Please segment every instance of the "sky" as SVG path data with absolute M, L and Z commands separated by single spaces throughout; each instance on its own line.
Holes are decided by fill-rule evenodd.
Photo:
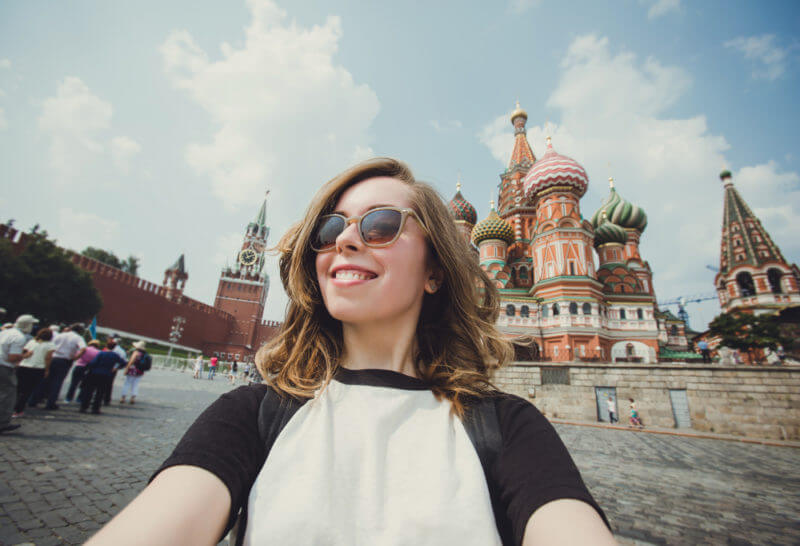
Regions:
M 564 2 L 517 0 L 506 2 L 382 2 L 282 0 L 96 1 L 0 2 L 0 218 L 26 230 L 38 223 L 63 246 L 77 250 L 93 246 L 141 258 L 140 276 L 160 284 L 165 269 L 184 253 L 189 276 L 185 294 L 212 304 L 222 266 L 233 263 L 247 224 L 256 214 L 267 190 L 271 244 L 299 219 L 319 185 L 358 160 L 373 156 L 397 156 L 450 200 L 460 175 L 464 194 L 485 218 L 514 143 L 509 115 L 518 100 L 528 114 L 528 138 L 538 158 L 550 133 L 556 151 L 574 158 L 586 168 L 591 184 L 581 203 L 583 216 L 590 218 L 608 192 L 608 176 L 614 176 L 618 193 L 645 210 L 650 220 L 639 248 L 651 267 L 659 301 L 714 292 L 712 267 L 718 267 L 723 193 L 718 174 L 724 168 L 732 170 L 736 186 L 791 264 L 800 260 L 796 223 L 800 215 L 800 79 L 800 4 L 793 2 L 638 0 Z M 264 318 L 281 320 L 287 303 L 277 277 L 276 257 L 267 262 L 271 280 Z M 692 328 L 701 329 L 720 311 L 716 300 L 688 306 Z

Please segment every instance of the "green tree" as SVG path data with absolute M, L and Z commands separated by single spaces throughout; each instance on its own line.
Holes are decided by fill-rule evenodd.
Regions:
M 766 349 L 776 350 L 779 345 L 786 345 L 791 341 L 781 333 L 779 320 L 776 316 L 768 315 L 755 315 L 744 313 L 723 313 L 715 318 L 709 325 L 710 335 L 721 337 L 721 345 L 747 352 L 750 357 L 750 361 L 754 362 L 759 359 L 760 351 L 755 351 Z
M 135 276 L 138 274 L 139 263 L 139 259 L 131 255 L 124 261 L 119 258 L 112 252 L 90 246 L 83 250 L 81 254 L 105 264 L 116 268 Z
M 102 299 L 94 285 L 90 274 L 79 269 L 57 245 L 49 239 L 46 231 L 40 231 L 38 227 L 30 232 L 26 245 L 17 256 L 8 241 L 0 241 L 0 306 L 7 308 L 7 319 L 12 320 L 21 314 L 30 313 L 46 324 L 53 322 L 87 322 L 102 309 Z

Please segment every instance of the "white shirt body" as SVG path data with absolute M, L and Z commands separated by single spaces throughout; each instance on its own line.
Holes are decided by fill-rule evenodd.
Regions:
M 54 350 L 55 348 L 54 344 L 50 341 L 38 341 L 34 339 L 30 339 L 25 346 L 25 349 L 32 352 L 31 356 L 22 360 L 19 365 L 23 367 L 44 369 L 46 366 L 46 357 L 47 353 Z
M 17 363 L 13 363 L 8 360 L 9 355 L 16 354 L 22 354 L 23 350 L 28 339 L 28 336 L 18 329 L 13 327 L 0 332 L 0 366 L 15 367 Z
M 64 358 L 73 360 L 80 349 L 86 347 L 86 343 L 82 336 L 72 331 L 64 333 L 60 333 L 53 338 L 53 342 L 55 346 L 54 358 Z

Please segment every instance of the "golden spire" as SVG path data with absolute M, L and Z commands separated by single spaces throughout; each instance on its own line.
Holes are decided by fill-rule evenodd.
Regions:
M 461 174 L 459 170 L 457 177 L 457 192 L 460 192 L 461 190 L 462 185 L 461 182 Z
M 523 117 L 526 121 L 528 117 L 526 110 L 525 112 L 525 110 L 521 108 L 519 101 L 517 99 L 515 110 L 511 113 L 511 117 L 510 118 L 513 124 L 513 120 L 518 117 Z
M 615 189 L 614 180 L 613 176 L 610 176 L 608 180 L 609 180 L 609 185 L 610 189 Z
M 495 208 L 495 203 L 494 199 L 491 199 L 490 202 L 490 210 L 494 210 Z

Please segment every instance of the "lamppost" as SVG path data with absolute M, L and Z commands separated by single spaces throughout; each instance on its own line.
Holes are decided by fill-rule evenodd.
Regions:
M 186 318 L 179 316 L 173 318 L 171 330 L 168 338 L 171 344 L 168 350 L 167 359 L 169 362 L 173 348 L 172 344 L 174 344 L 178 342 L 182 336 L 184 325 L 186 322 Z

